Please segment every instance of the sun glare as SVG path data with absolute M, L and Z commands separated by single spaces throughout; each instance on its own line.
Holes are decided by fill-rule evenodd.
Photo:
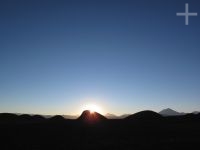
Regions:
M 89 113 L 99 112 L 97 113 L 102 113 L 102 109 L 98 106 L 94 104 L 87 104 L 89 105 L 85 105 L 83 108 L 83 112 L 84 110 L 88 110 L 91 112 Z

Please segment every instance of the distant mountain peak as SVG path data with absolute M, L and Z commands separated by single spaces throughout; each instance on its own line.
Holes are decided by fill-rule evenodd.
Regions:
M 108 114 L 105 114 L 106 118 L 111 119 L 117 119 L 119 117 L 115 115 L 110 113 L 106 113 Z
M 168 109 L 164 109 L 158 113 L 164 116 L 176 116 L 185 115 L 185 113 L 178 112 L 170 108 L 166 108 Z
M 162 110 L 169 111 L 176 111 L 170 108 L 167 108 Z
M 199 114 L 200 112 L 198 111 L 194 111 L 191 113 L 195 114 Z

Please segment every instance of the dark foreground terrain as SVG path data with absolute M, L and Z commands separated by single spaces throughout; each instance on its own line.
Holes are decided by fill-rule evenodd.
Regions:
M 65 119 L 60 116 L 56 116 L 49 119 L 46 119 L 40 116 L 36 116 L 22 115 L 18 116 L 13 114 L 0 114 L 0 150 L 42 150 L 46 149 L 59 150 L 105 150 L 103 149 L 112 150 L 128 150 L 153 149 L 151 150 L 160 149 L 158 150 L 186 149 L 190 150 L 195 149 L 199 149 L 200 141 L 200 115 L 189 114 L 177 117 L 163 117 L 156 113 L 149 111 L 144 111 L 130 116 L 124 119 L 114 120 L 109 120 L 97 113 L 90 114 L 90 112 L 86 111 L 76 120 L 69 120 Z

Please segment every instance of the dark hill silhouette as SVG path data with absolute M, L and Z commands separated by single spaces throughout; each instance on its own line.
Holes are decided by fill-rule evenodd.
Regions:
M 0 116 L 0 121 L 13 121 L 17 120 L 18 116 L 19 115 L 8 113 L 1 113 Z
M 28 114 L 24 114 L 20 115 L 8 113 L 1 113 L 0 116 L 0 122 L 19 122 L 17 123 L 26 122 L 30 122 L 28 121 L 33 122 L 45 121 L 46 119 L 43 117 L 39 115 L 36 115 L 32 116 Z
M 38 121 L 42 121 L 46 120 L 46 118 L 40 115 L 36 115 L 32 116 L 33 120 Z
M 25 121 L 29 121 L 33 119 L 31 115 L 25 114 L 23 114 L 19 116 L 18 119 L 18 120 Z
M 147 110 L 146 111 L 142 111 L 131 115 L 125 118 L 125 120 L 145 120 L 143 121 L 148 120 L 153 120 L 162 119 L 163 117 L 159 114 L 153 111 Z
M 60 116 L 55 116 L 49 119 L 44 119 L 47 121 L 40 121 L 41 117 L 42 116 L 24 115 L 19 116 L 15 114 L 0 114 L 0 134 L 1 132 L 0 140 L 1 142 L 0 149 L 5 150 L 3 149 L 9 150 L 10 149 L 15 150 L 22 149 L 31 150 L 36 149 L 40 150 L 45 149 L 60 149 L 62 150 L 67 149 L 82 150 L 95 149 L 99 150 L 108 149 L 116 149 L 120 150 L 129 149 L 138 149 L 142 150 L 153 149 L 153 150 L 162 149 L 171 150 L 176 149 L 191 149 L 191 145 L 199 150 L 200 136 L 200 114 L 189 114 L 182 116 L 170 116 L 164 117 L 152 111 L 144 111 L 131 115 L 125 119 L 108 119 L 102 115 L 97 113 L 91 113 L 85 110 L 77 120 L 67 120 Z M 101 122 L 103 123 L 96 123 Z
M 77 120 L 85 122 L 86 123 L 90 123 L 88 124 L 93 123 L 91 124 L 95 123 L 107 120 L 108 119 L 104 116 L 96 112 L 92 112 L 92 113 L 88 110 L 84 110 L 86 111 L 83 111 L 81 115 Z
M 51 121 L 59 122 L 67 120 L 62 116 L 60 115 L 55 115 L 57 116 L 54 116 L 48 119 Z
M 200 121 L 200 114 L 198 114 L 188 113 L 188 114 L 181 116 L 180 117 L 180 118 L 185 120 L 186 121 Z

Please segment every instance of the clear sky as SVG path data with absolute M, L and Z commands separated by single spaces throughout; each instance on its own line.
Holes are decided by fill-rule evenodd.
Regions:
M 48 114 L 79 114 L 81 110 L 86 104 L 93 103 L 101 107 L 104 113 L 113 113 L 118 115 L 126 113 L 133 113 L 141 110 L 150 109 L 156 111 L 169 107 L 175 110 L 189 112 L 200 109 L 200 4 L 199 0 L 96 0 L 69 0 L 0 0 L 0 112 L 10 112 Z M 176 12 L 185 12 L 185 2 L 189 3 L 189 11 L 194 12 L 198 12 L 199 16 L 189 18 L 189 25 L 185 26 L 185 18 L 176 16 Z

